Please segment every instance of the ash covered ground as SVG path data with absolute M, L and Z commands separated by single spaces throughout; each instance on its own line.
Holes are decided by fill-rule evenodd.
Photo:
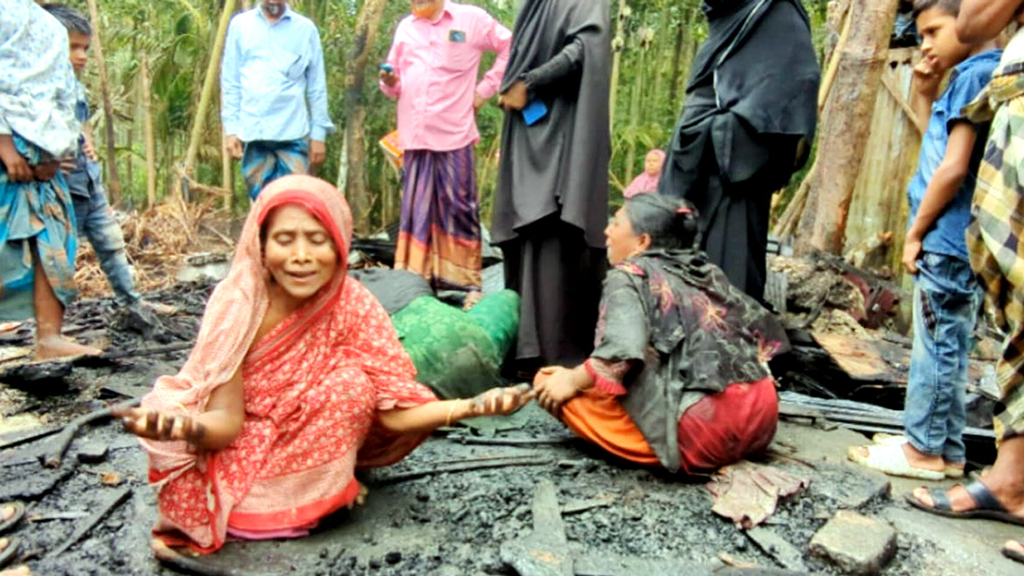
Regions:
M 233 542 L 202 563 L 225 574 L 517 575 L 502 546 L 534 534 L 533 501 L 544 480 L 553 482 L 569 550 L 579 574 L 616 574 L 610 557 L 665 561 L 649 572 L 710 574 L 724 566 L 721 557 L 767 569 L 787 568 L 784 551 L 761 543 L 711 511 L 712 500 L 704 485 L 706 478 L 680 478 L 614 460 L 576 439 L 533 404 L 508 419 L 476 422 L 473 427 L 441 430 L 400 464 L 360 475 L 370 492 L 365 506 L 329 517 L 310 537 L 298 540 L 251 543 Z M 26 563 L 35 574 L 102 575 L 174 574 L 151 558 L 148 532 L 155 516 L 155 495 L 146 482 L 146 457 L 135 440 L 109 419 L 82 430 L 57 469 L 42 466 L 38 458 L 53 449 L 54 436 L 0 451 L 0 502 L 17 499 L 29 505 L 27 516 L 13 533 L 21 545 L 15 560 Z M 785 500 L 763 526 L 798 551 L 796 571 L 839 575 L 839 569 L 809 554 L 808 541 L 837 510 L 853 506 L 868 516 L 908 506 L 895 503 L 883 482 L 835 458 L 808 456 L 783 431 L 769 464 L 812 481 L 809 488 Z M 173 373 L 184 361 L 188 350 L 77 364 L 69 375 L 57 380 L 0 384 L 0 406 L 5 422 L 54 426 L 144 391 L 158 374 Z M 68 321 L 82 340 L 105 340 L 107 349 L 129 352 L 188 342 L 194 337 L 210 286 L 185 285 L 147 297 L 179 307 L 178 315 L 162 319 L 163 328 L 142 337 L 138 320 L 117 314 L 110 299 L 80 301 L 70 310 Z M 897 556 L 882 573 L 888 575 L 941 574 L 932 567 L 943 549 L 918 533 L 899 532 Z M 62 553 L 54 554 L 94 512 L 104 509 L 127 489 L 126 499 Z M 78 453 L 106 445 L 106 459 L 94 464 L 79 462 Z M 504 464 L 492 469 L 438 473 L 436 469 L 467 464 Z M 0 345 L 26 345 L 30 329 L 23 328 Z M 542 537 L 558 541 L 558 529 L 541 526 Z M 539 440 L 549 443 L 502 445 L 493 442 Z M 795 431 L 798 438 L 815 437 L 816 431 Z

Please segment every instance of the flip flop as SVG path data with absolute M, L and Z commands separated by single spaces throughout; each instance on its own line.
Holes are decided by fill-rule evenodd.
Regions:
M 880 432 L 872 435 L 872 443 L 879 445 L 894 445 L 901 446 L 909 441 L 902 435 L 898 435 Z M 962 479 L 965 475 L 964 468 L 947 465 L 944 470 L 945 477 L 949 479 Z
M 15 512 L 12 517 L 5 521 L 0 520 L 0 534 L 3 534 L 7 532 L 12 528 L 24 517 L 26 509 L 23 503 L 16 501 L 6 503 L 0 503 L 0 510 L 12 505 L 15 509 Z
M 929 494 L 935 506 L 928 506 L 915 497 L 912 492 L 905 495 L 906 501 L 912 506 L 920 510 L 945 517 L 963 519 L 988 519 L 1016 525 L 1024 526 L 1024 518 L 1009 513 L 982 482 L 973 482 L 969 484 L 962 485 L 977 505 L 975 509 L 959 512 L 953 511 L 946 493 L 946 489 L 929 489 Z
M 1002 550 L 1002 554 L 1006 557 L 1019 563 L 1024 564 L 1024 553 L 1023 553 L 1003 547 Z M 1024 541 L 1018 540 L 1018 544 L 1024 546 Z
M 19 542 L 17 538 L 7 538 L 8 542 L 7 546 L 2 550 L 0 550 L 0 569 L 2 569 L 7 565 L 8 565 L 13 558 L 19 547 Z
M 866 457 L 859 454 L 855 447 L 851 447 L 848 451 L 847 456 L 850 461 L 889 475 L 926 480 L 942 480 L 946 477 L 944 471 L 935 471 L 918 468 L 911 466 L 906 457 L 901 444 L 883 444 L 867 446 L 868 455 Z

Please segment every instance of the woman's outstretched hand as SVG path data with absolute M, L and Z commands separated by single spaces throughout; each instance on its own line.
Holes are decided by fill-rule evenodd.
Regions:
M 185 441 L 196 446 L 202 441 L 206 434 L 206 428 L 189 416 L 162 413 L 157 411 L 134 408 L 114 411 L 114 416 L 120 418 L 126 430 L 131 433 L 146 439 L 165 441 Z
M 534 399 L 535 393 L 528 384 L 521 384 L 516 386 L 490 389 L 468 400 L 469 404 L 467 417 L 497 415 L 503 415 L 513 412 Z

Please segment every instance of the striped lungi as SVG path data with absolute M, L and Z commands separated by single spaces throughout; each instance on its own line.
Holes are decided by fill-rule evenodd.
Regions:
M 242 171 L 250 198 L 255 200 L 264 186 L 270 182 L 283 176 L 291 174 L 308 174 L 310 166 L 309 157 L 309 142 L 305 139 L 287 141 L 253 141 L 245 144 L 242 162 Z
M 0 164 L 0 321 L 25 320 L 33 315 L 33 292 L 34 274 L 32 244 L 36 246 L 47 281 L 62 305 L 66 308 L 76 296 L 74 277 L 74 259 L 77 247 L 76 226 L 70 193 L 60 170 L 50 181 L 11 182 Z M 14 134 L 15 146 L 30 165 L 36 165 L 43 160 L 43 153 L 39 148 Z
M 450 289 L 470 291 L 481 289 L 481 232 L 478 197 L 472 145 L 452 151 L 405 150 L 404 155 L 404 186 L 399 236 L 395 255 L 395 268 L 413 271 L 427 279 L 435 289 Z

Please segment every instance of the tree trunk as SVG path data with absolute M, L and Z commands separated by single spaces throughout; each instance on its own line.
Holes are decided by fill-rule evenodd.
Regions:
M 99 12 L 96 0 L 88 0 L 88 7 L 93 30 L 92 39 L 92 45 L 95 51 L 101 86 L 105 121 L 105 128 L 107 155 L 107 165 L 108 171 L 107 186 L 111 196 L 111 204 L 118 204 L 121 199 L 121 184 L 117 168 L 113 108 L 111 101 L 108 76 L 102 48 L 100 29 Z
M 345 134 L 344 132 L 346 157 L 345 187 L 346 195 L 352 208 L 356 232 L 366 234 L 370 228 L 371 197 L 367 186 L 365 130 L 366 113 L 365 104 L 365 71 L 386 4 L 386 0 L 365 0 L 359 10 L 353 32 L 354 42 L 347 63 L 344 84 Z
M 798 227 L 795 249 L 798 254 L 807 254 L 818 249 L 839 255 L 843 248 L 848 211 L 866 147 L 895 15 L 897 0 L 854 0 L 851 4 L 852 14 L 848 41 L 840 49 L 838 70 L 823 111 L 818 146 L 818 168 L 811 183 L 807 204 Z
M 620 72 L 622 52 L 625 44 L 625 32 L 624 32 L 626 16 L 624 12 L 626 5 L 626 0 L 618 0 L 618 5 L 615 34 L 612 41 L 613 55 L 610 86 L 609 103 L 609 125 L 613 134 L 615 133 L 615 115 L 618 90 L 618 81 Z
M 669 95 L 669 102 L 675 105 L 677 101 L 678 92 L 681 82 L 680 76 L 682 69 L 683 43 L 686 20 L 682 18 L 678 24 L 676 32 L 673 54 Z
M 202 89 L 199 103 L 196 113 L 186 154 L 184 169 L 186 176 L 192 174 L 194 170 L 200 144 L 202 138 L 209 106 L 213 99 L 213 94 L 217 84 L 219 68 L 229 22 L 235 11 L 236 0 L 225 0 L 224 6 L 216 34 L 214 45 L 207 68 Z M 179 185 L 174 195 L 180 195 L 182 189 Z
M 141 62 L 141 83 L 144 123 L 145 148 L 147 175 L 147 208 L 155 207 L 156 201 L 157 180 L 156 157 L 156 149 L 153 122 L 151 83 L 149 68 L 149 59 L 148 54 L 143 54 Z

